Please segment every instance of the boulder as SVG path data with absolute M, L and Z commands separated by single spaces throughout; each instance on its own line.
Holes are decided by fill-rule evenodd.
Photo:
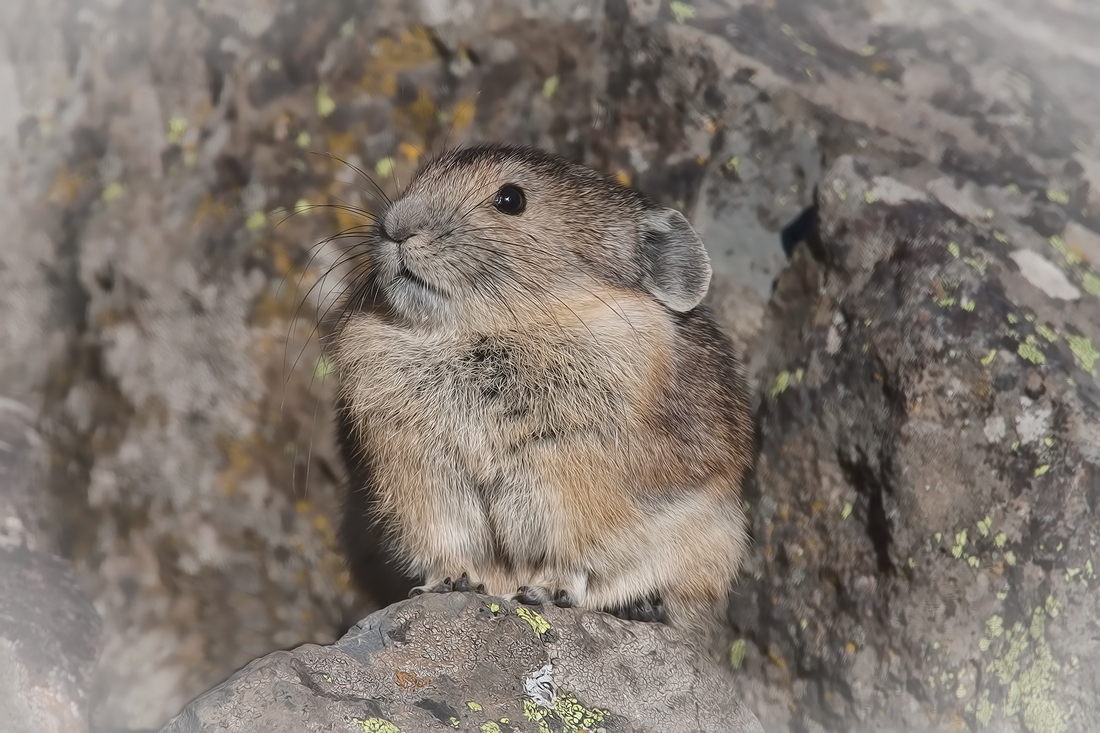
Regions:
M 308 645 L 263 656 L 191 703 L 161 730 L 165 733 L 346 730 L 391 733 L 449 729 L 504 733 L 511 731 L 578 733 L 582 731 L 720 731 L 724 733 L 763 733 L 760 725 L 734 694 L 729 672 L 663 625 L 627 622 L 603 613 L 548 607 L 535 608 L 472 593 L 426 594 L 374 612 L 331 646 Z
M 45 514 L 40 490 L 44 445 L 32 427 L 33 411 L 19 403 L 0 396 L 0 722 L 0 728 L 11 733 L 76 733 L 89 730 L 92 676 L 99 649 L 100 620 L 85 593 L 75 581 L 69 563 L 55 555 L 48 533 L 43 530 Z
M 777 283 L 757 348 L 761 389 L 758 472 L 749 496 L 756 550 L 730 614 L 743 639 L 735 644 L 745 698 L 768 730 L 985 730 L 1059 733 L 1100 729 L 1100 555 L 1100 387 L 1096 378 L 1100 337 L 1100 280 L 1096 268 L 1060 236 L 1042 237 L 1011 216 L 1013 192 L 993 187 L 943 196 L 950 208 L 903 170 L 844 156 L 818 185 L 815 227 Z

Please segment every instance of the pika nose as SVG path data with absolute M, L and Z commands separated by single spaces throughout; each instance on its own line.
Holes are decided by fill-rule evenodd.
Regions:
M 393 221 L 393 217 L 386 216 L 380 222 L 381 232 L 384 238 L 400 244 L 406 241 L 410 237 L 411 233 L 407 227 L 400 227 L 398 222 Z
M 380 221 L 383 236 L 399 244 L 403 243 L 416 233 L 416 228 L 413 224 L 415 218 L 410 216 L 409 205 L 405 199 L 400 199 L 390 206 Z

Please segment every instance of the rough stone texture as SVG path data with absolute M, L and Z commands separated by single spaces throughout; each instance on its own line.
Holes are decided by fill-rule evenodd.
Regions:
M 163 728 L 164 733 L 187 733 L 208 730 L 234 731 L 405 730 L 560 731 L 564 733 L 600 729 L 609 733 L 649 730 L 743 733 L 763 731 L 752 715 L 734 696 L 728 672 L 706 655 L 694 651 L 666 626 L 628 623 L 605 614 L 545 608 L 533 609 L 492 597 L 455 593 L 444 595 L 431 594 L 390 606 L 367 617 L 332 646 L 307 645 L 256 660 L 218 687 L 199 697 Z
M 34 411 L 22 404 L 0 396 L 0 729 L 14 733 L 86 732 L 88 728 L 93 672 L 99 647 L 100 620 L 82 588 L 75 581 L 69 563 L 54 555 L 40 496 L 45 447 L 33 428 Z
M 772 355 L 761 374 L 760 445 L 756 490 L 751 495 L 757 551 L 747 579 L 739 585 L 731 617 L 748 641 L 741 680 L 767 680 L 766 688 L 745 684 L 747 699 L 768 728 L 874 730 L 980 729 L 1083 732 L 1100 728 L 1100 602 L 1097 545 L 1100 540 L 1100 389 L 1096 377 L 1100 324 L 1098 275 L 1060 241 L 1015 241 L 1000 226 L 1012 224 L 1003 214 L 968 222 L 917 188 L 892 178 L 883 167 L 845 156 L 819 184 L 817 228 L 780 278 L 762 332 Z
M 909 596 L 896 589 L 916 537 L 951 538 L 969 521 L 968 547 L 1003 497 L 1038 490 L 1020 482 L 1043 463 L 987 474 L 993 455 L 1019 438 L 1016 462 L 1050 451 L 1048 472 L 1029 483 L 1090 471 L 1060 370 L 1100 288 L 1100 7 L 1094 2 L 1005 0 L 10 0 L 0 4 L 0 386 L 36 411 L 50 453 L 46 519 L 105 623 L 95 720 L 100 728 L 157 727 L 192 698 L 259 655 L 307 642 L 329 643 L 373 605 L 349 588 L 333 541 L 341 475 L 330 435 L 327 370 L 313 324 L 330 304 L 344 239 L 312 246 L 363 222 L 342 205 L 373 207 L 373 186 L 350 166 L 360 167 L 388 193 L 433 149 L 488 139 L 544 144 L 631 182 L 663 203 L 683 207 L 704 234 L 716 263 L 711 301 L 748 354 L 762 401 L 764 496 L 775 493 L 776 514 L 756 500 L 757 571 L 776 583 L 763 593 L 756 580 L 739 592 L 743 692 L 770 731 L 844 729 L 845 716 L 883 727 L 958 705 L 959 724 L 980 727 L 943 675 L 959 673 L 930 651 L 926 662 L 892 626 L 901 596 L 956 614 L 961 589 L 918 563 Z M 892 413 L 903 403 L 861 397 L 852 379 L 811 406 L 823 416 L 851 395 L 887 415 L 873 424 L 898 439 L 894 462 L 976 487 L 964 509 L 884 503 L 891 571 L 829 543 L 839 601 L 816 601 L 767 555 L 769 523 L 791 533 L 846 537 L 871 505 L 865 478 L 817 474 L 815 454 L 777 453 L 789 430 L 791 445 L 831 451 L 844 436 L 800 438 L 810 406 L 780 424 L 770 397 L 783 370 L 790 381 L 815 348 L 818 306 L 806 298 L 824 284 L 857 299 L 863 270 L 799 252 L 786 271 L 781 243 L 791 246 L 814 228 L 801 217 L 824 173 L 848 153 L 1002 237 L 987 275 L 1004 285 L 1005 297 L 1059 331 L 1057 346 L 1037 333 L 1046 361 L 1016 387 L 991 388 L 997 412 L 983 413 L 976 432 L 943 447 Z M 998 612 L 1009 631 L 1016 619 L 1030 623 L 1037 568 L 1063 576 L 1078 565 L 1023 559 L 1004 603 L 1019 603 L 1018 615 Z M 1052 526 L 1037 499 L 1024 516 L 1030 542 L 1065 554 L 1074 514 Z M 830 486 L 851 496 L 810 522 L 784 499 Z M 911 631 L 940 650 L 988 618 Z M 922 344 L 920 330 L 897 341 L 968 385 L 968 375 Z M 811 643 L 798 641 L 802 622 L 834 627 L 790 610 L 809 602 L 837 627 Z M 947 354 L 982 340 L 963 323 L 938 331 Z M 870 252 L 859 237 L 825 230 L 826 251 Z M 922 671 L 879 674 L 878 653 Z M 887 240 L 944 220 L 902 219 Z M 880 203 L 908 195 L 888 180 L 875 184 Z M 860 617 L 873 651 L 865 654 L 846 617 Z M 932 367 L 898 366 L 890 374 L 925 375 Z M 1075 601 L 1055 592 L 1062 606 L 1053 635 Z M 1027 715 L 990 719 L 1019 730 Z M 1088 716 L 1074 711 L 1069 729 L 1085 729 Z M 981 345 L 1017 354 L 1015 341 Z M 860 665 L 843 664 L 850 642 Z

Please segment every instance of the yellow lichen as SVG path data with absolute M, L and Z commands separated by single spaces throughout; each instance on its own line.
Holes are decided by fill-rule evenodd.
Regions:
M 352 720 L 359 724 L 365 733 L 402 733 L 398 727 L 390 721 L 381 718 L 357 719 Z
M 739 669 L 744 661 L 746 650 L 746 643 L 744 639 L 738 639 L 732 643 L 729 655 L 731 666 L 735 669 Z
M 609 715 L 609 711 L 596 708 L 586 708 L 571 694 L 557 696 L 552 708 L 543 707 L 530 700 L 524 700 L 524 714 L 527 719 L 538 724 L 540 733 L 551 733 L 549 722 L 554 721 L 562 723 L 562 733 L 582 733 L 595 729 Z
M 961 558 L 967 542 L 968 535 L 968 531 L 966 528 L 955 534 L 956 545 L 952 549 L 952 555 L 957 559 Z
M 1098 359 L 1100 359 L 1100 352 L 1097 351 L 1092 344 L 1091 339 L 1085 336 L 1067 335 L 1065 340 L 1069 346 L 1071 351 L 1077 358 L 1083 371 L 1092 373 Z
M 1040 365 L 1045 363 L 1045 356 L 1038 346 L 1038 341 L 1034 335 L 1029 335 L 1025 341 L 1019 345 L 1017 350 L 1019 355 L 1035 364 Z
M 101 196 L 104 201 L 109 203 L 117 200 L 123 196 L 125 189 L 121 183 L 113 182 L 106 186 L 102 192 Z
M 677 23 L 682 24 L 696 16 L 696 10 L 690 5 L 684 2 L 678 0 L 674 0 L 669 6 Z
M 321 84 L 318 89 L 316 96 L 316 106 L 318 115 L 323 118 L 329 116 L 336 109 L 336 102 L 332 97 L 326 84 Z
M 535 633 L 541 636 L 552 629 L 551 625 L 541 615 L 534 611 L 525 607 L 515 608 L 515 613 L 526 621 L 531 626 Z
M 1003 548 L 1007 541 L 1007 536 L 1002 532 L 998 532 L 994 539 L 994 543 L 997 548 Z
M 958 259 L 961 255 L 961 251 L 959 245 L 953 241 L 949 242 L 947 246 L 950 253 L 954 258 Z
M 843 519 L 847 519 L 851 514 L 853 509 L 853 505 L 849 502 L 846 502 L 843 506 L 841 514 Z
M 991 517 L 986 516 L 983 520 L 978 521 L 977 526 L 980 532 L 983 537 L 988 537 L 990 532 L 992 521 Z
M 783 370 L 776 378 L 775 384 L 772 389 L 771 396 L 774 398 L 786 390 L 788 386 L 790 378 L 789 372 Z
M 469 700 L 466 704 L 469 709 L 475 712 L 479 712 L 483 709 L 481 705 L 477 703 Z
M 247 218 L 245 225 L 246 229 L 250 231 L 255 231 L 263 228 L 267 221 L 267 215 L 262 211 L 255 211 Z
M 1082 275 L 1081 284 L 1085 291 L 1094 296 L 1100 297 L 1100 277 L 1091 272 L 1087 272 Z
M 548 100 L 552 99 L 558 88 L 561 79 L 556 75 L 553 75 L 545 80 L 542 89 L 543 97 Z
M 480 726 L 479 730 L 483 733 L 501 733 L 501 728 L 496 722 L 492 721 L 487 721 Z

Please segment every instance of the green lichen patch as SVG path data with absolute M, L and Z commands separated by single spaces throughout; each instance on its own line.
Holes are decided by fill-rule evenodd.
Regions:
M 1037 365 L 1045 364 L 1046 358 L 1040 348 L 1037 338 L 1032 334 L 1028 336 L 1024 342 L 1019 345 L 1017 351 L 1020 356 Z
M 687 3 L 676 0 L 668 5 L 677 23 L 682 24 L 696 16 L 696 9 Z
M 1091 374 L 1095 367 L 1097 361 L 1100 360 L 1100 354 L 1093 345 L 1090 338 L 1084 336 L 1072 335 L 1066 335 L 1066 341 L 1071 351 L 1077 359 L 1082 370 Z
M 744 662 L 746 651 L 746 641 L 743 639 L 738 639 L 732 643 L 729 654 L 731 666 L 735 669 L 739 669 Z
M 382 718 L 356 719 L 352 721 L 360 725 L 364 733 L 402 733 L 401 729 L 390 721 Z
M 986 623 L 988 634 L 979 648 L 993 655 L 986 668 L 989 679 L 1000 689 L 988 688 L 979 697 L 976 718 L 981 725 L 987 726 L 997 712 L 1006 718 L 1021 716 L 1024 726 L 1034 733 L 1064 733 L 1069 727 L 1069 713 L 1057 700 L 1055 694 L 1060 685 L 1062 668 L 1054 658 L 1052 650 L 1046 639 L 1047 619 L 1056 617 L 1060 603 L 1050 596 L 1043 606 L 1034 608 L 1027 626 L 1018 621 L 1009 629 L 1005 629 L 999 616 L 993 617 Z M 1000 698 L 1000 711 L 992 700 Z
M 552 630 L 551 624 L 542 616 L 536 612 L 526 607 L 515 608 L 515 613 L 527 622 L 531 627 L 535 633 L 545 640 Z
M 562 724 L 561 733 L 584 733 L 597 727 L 610 715 L 609 711 L 597 708 L 588 708 L 583 705 L 572 694 L 561 694 L 556 699 L 552 708 L 543 707 L 530 700 L 524 701 L 524 715 L 530 721 L 538 724 L 540 733 L 551 733 L 550 722 L 558 722 Z
M 967 543 L 968 535 L 968 531 L 966 528 L 955 534 L 955 544 L 951 551 L 954 558 L 959 559 L 962 557 L 964 549 Z

